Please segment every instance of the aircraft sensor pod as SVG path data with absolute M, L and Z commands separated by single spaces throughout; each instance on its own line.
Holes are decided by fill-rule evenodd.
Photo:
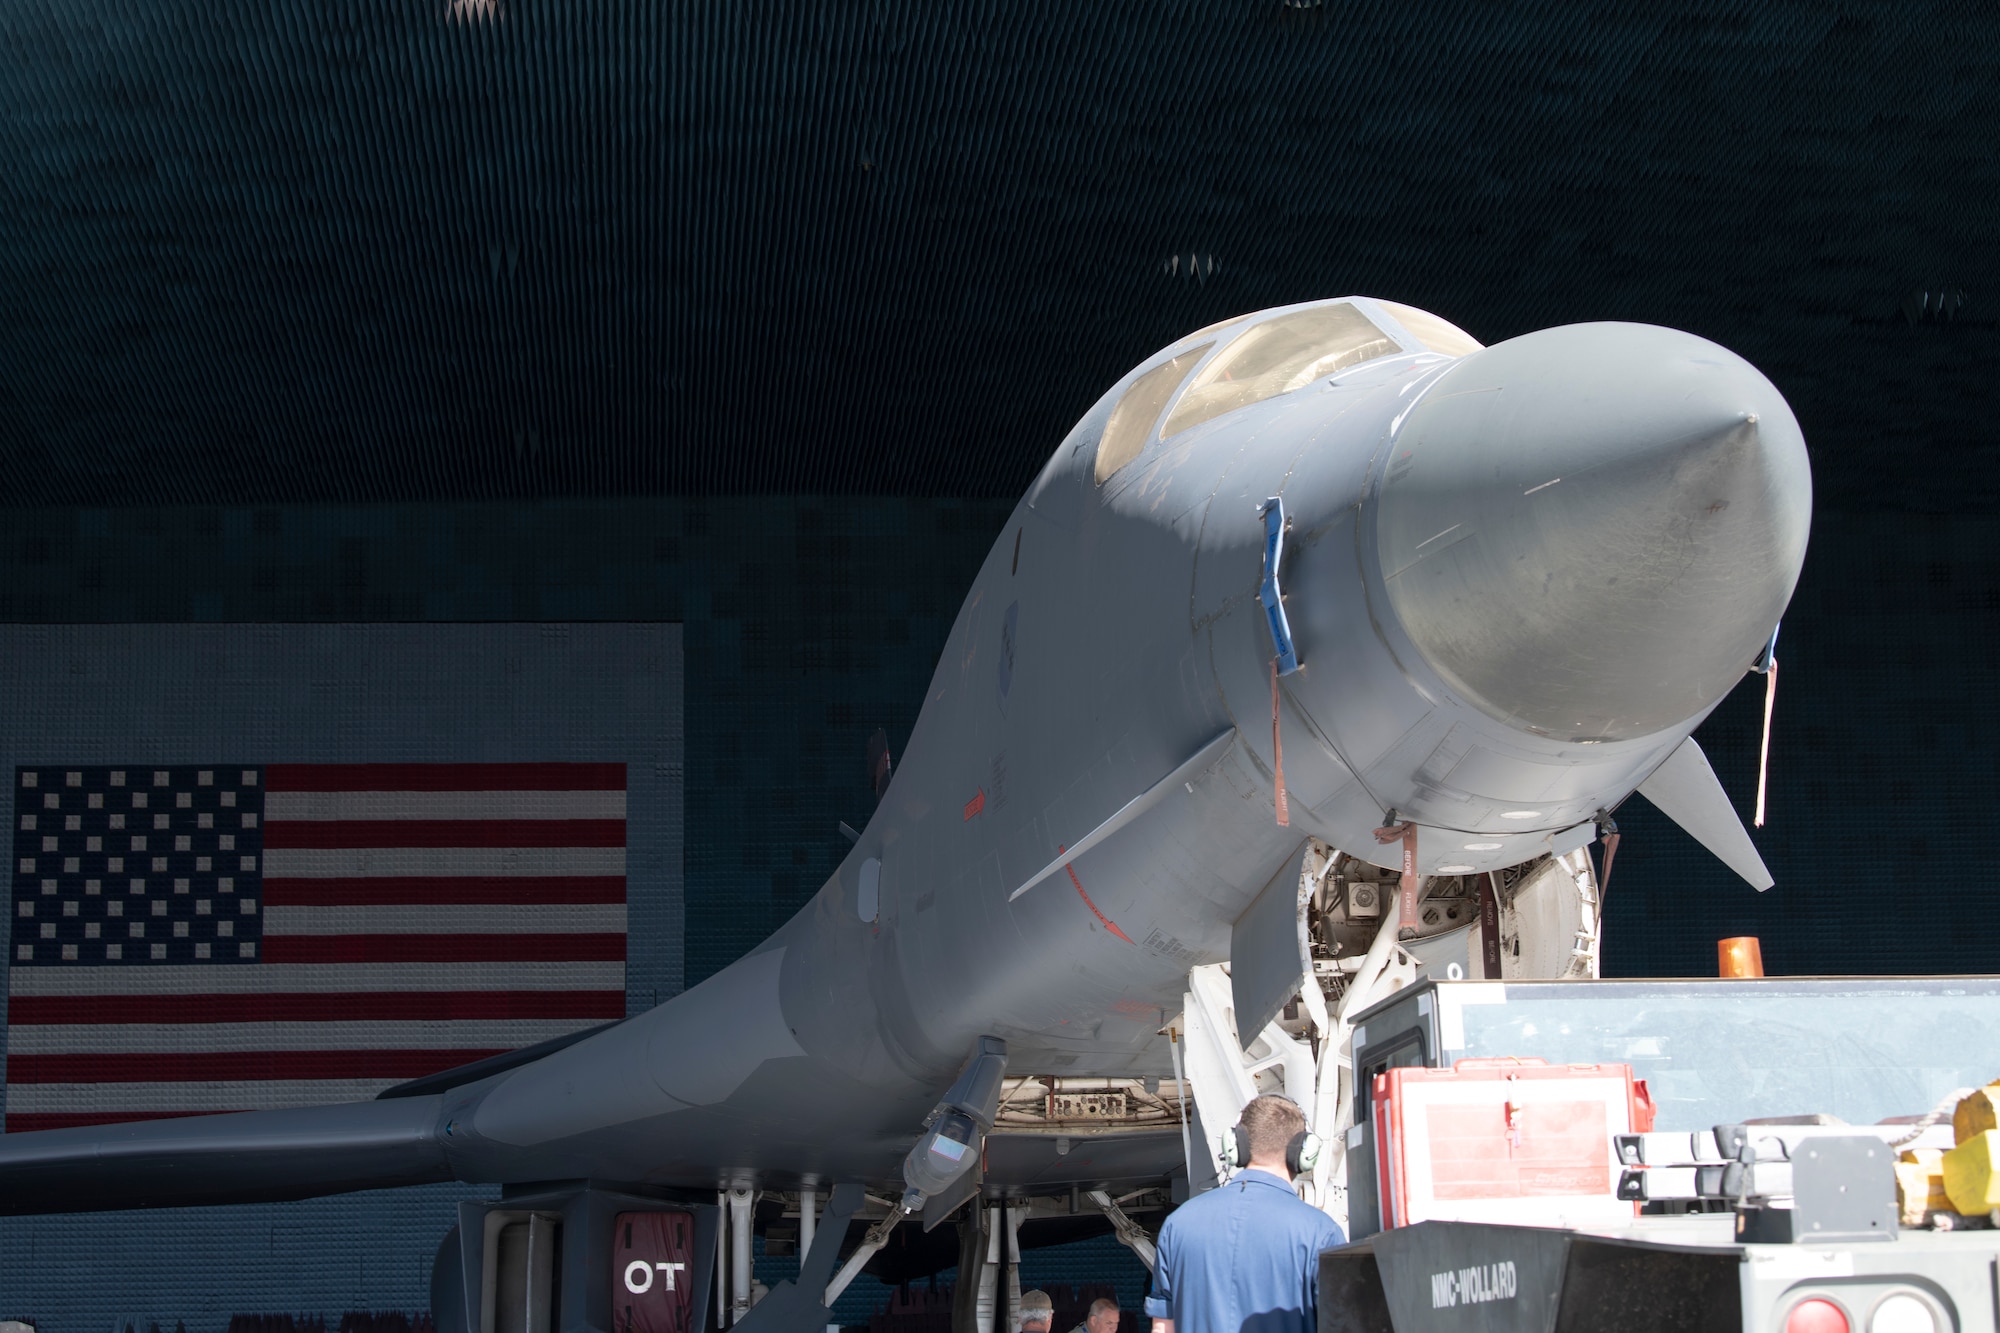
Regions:
M 984 1134 L 994 1123 L 1006 1061 L 1007 1044 L 998 1037 L 982 1036 L 975 1041 L 973 1052 L 962 1072 L 926 1121 L 924 1131 L 904 1160 L 902 1170 L 907 1188 L 901 1203 L 904 1212 L 913 1212 L 924 1206 L 926 1200 L 950 1186 L 982 1159 Z
M 904 1201 L 905 1211 L 913 1211 L 926 1198 L 943 1190 L 977 1162 L 983 1134 L 972 1116 L 955 1109 L 945 1111 L 932 1123 L 906 1157 L 903 1164 L 903 1175 L 908 1188 Z

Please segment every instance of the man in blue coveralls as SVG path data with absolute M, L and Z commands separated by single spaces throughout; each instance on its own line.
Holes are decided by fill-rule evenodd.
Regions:
M 1282 1096 L 1255 1097 L 1244 1109 L 1234 1133 L 1238 1161 L 1249 1160 L 1227 1183 L 1190 1199 L 1167 1218 L 1158 1238 L 1153 1290 L 1145 1302 L 1154 1333 L 1316 1333 L 1318 1260 L 1322 1250 L 1346 1243 L 1341 1229 L 1324 1213 L 1300 1200 L 1290 1183 L 1316 1151 L 1300 1107 Z

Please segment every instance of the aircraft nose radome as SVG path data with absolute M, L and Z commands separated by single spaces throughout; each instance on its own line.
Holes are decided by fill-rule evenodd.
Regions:
M 1566 739 L 1619 739 L 1657 732 L 1705 712 L 1739 680 L 1783 614 L 1801 569 L 1810 523 L 1811 478 L 1798 421 L 1774 386 L 1742 358 L 1693 335 L 1640 324 L 1589 324 L 1540 331 L 1473 353 L 1443 376 L 1399 423 L 1377 503 L 1377 541 L 1392 608 L 1416 647 L 1452 688 L 1493 716 L 1517 727 Z

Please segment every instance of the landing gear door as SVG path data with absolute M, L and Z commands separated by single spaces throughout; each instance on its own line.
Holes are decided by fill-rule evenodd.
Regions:
M 1231 947 L 1232 999 L 1239 1043 L 1245 1050 L 1307 982 L 1311 969 L 1306 920 L 1307 884 L 1302 862 L 1312 854 L 1310 844 L 1302 844 L 1299 851 L 1288 857 L 1232 928 Z

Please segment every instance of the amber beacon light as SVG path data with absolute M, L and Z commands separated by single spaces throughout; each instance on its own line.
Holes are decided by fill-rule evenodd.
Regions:
M 1718 975 L 1723 978 L 1760 978 L 1765 976 L 1759 939 L 1753 936 L 1726 938 L 1718 941 Z

